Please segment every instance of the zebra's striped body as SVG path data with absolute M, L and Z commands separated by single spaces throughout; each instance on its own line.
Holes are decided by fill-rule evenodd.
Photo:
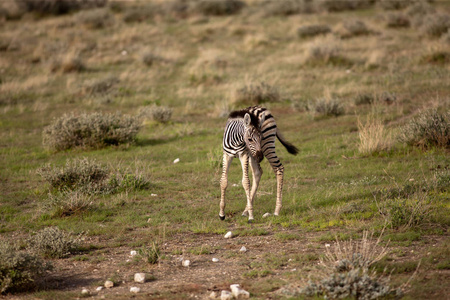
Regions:
M 221 197 L 219 217 L 223 220 L 225 217 L 225 192 L 228 184 L 227 177 L 229 167 L 234 157 L 239 157 L 242 166 L 243 174 L 242 184 L 245 190 L 247 198 L 247 205 L 242 215 L 249 217 L 249 223 L 253 218 L 253 202 L 259 183 L 262 173 L 259 163 L 266 157 L 277 177 L 277 197 L 274 215 L 278 215 L 282 205 L 282 192 L 284 168 L 276 154 L 275 149 L 275 141 L 277 137 L 289 152 L 295 155 L 298 151 L 296 147 L 284 140 L 278 129 L 274 118 L 268 110 L 259 106 L 255 106 L 238 111 L 231 112 L 224 131 L 223 148 L 223 170 L 221 180 Z M 248 170 L 249 160 L 253 175 L 253 181 L 252 188 L 250 191 L 250 181 L 248 175 Z

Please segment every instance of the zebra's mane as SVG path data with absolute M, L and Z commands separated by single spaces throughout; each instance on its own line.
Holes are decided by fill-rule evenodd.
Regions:
M 245 109 L 233 111 L 229 114 L 229 118 L 232 119 L 240 118 L 244 118 L 245 114 L 247 113 L 250 115 L 251 119 L 251 123 L 254 127 L 259 128 L 259 121 L 258 117 L 253 114 L 250 110 L 251 107 Z

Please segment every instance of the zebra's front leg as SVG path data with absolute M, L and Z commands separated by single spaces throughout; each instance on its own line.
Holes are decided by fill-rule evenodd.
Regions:
M 242 181 L 242 185 L 244 189 L 246 194 L 247 204 L 245 209 L 242 214 L 242 216 L 248 216 L 248 205 L 250 197 L 250 182 L 248 174 L 249 157 L 247 153 L 242 153 L 239 157 L 241 163 L 243 174 Z
M 253 201 L 254 201 L 261 177 L 263 172 L 258 162 L 252 157 L 250 157 L 250 163 L 252 171 L 253 179 L 253 181 L 249 199 L 248 200 L 246 209 L 248 212 L 249 219 L 249 223 L 253 221 L 254 217 L 253 216 Z
M 227 176 L 230 164 L 231 164 L 233 157 L 229 156 L 225 153 L 223 155 L 223 167 L 222 176 L 220 181 L 221 191 L 220 209 L 219 216 L 221 220 L 225 220 L 225 194 L 228 184 Z
M 282 165 L 275 169 L 274 170 L 276 175 L 277 181 L 277 194 L 276 205 L 274 215 L 277 216 L 278 216 L 282 207 L 282 194 L 283 182 L 284 172 L 284 168 Z

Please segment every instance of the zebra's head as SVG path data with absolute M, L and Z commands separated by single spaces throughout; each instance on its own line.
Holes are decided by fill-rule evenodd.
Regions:
M 256 159 L 258 163 L 262 161 L 264 157 L 261 147 L 261 125 L 264 121 L 265 117 L 263 116 L 258 120 L 257 125 L 251 120 L 251 117 L 247 112 L 244 117 L 244 123 L 245 127 L 244 134 L 244 140 L 247 148 L 251 156 Z

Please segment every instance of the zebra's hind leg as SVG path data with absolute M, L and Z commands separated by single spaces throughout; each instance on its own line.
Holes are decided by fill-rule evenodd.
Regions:
M 231 164 L 233 157 L 229 156 L 225 153 L 223 155 L 223 167 L 222 176 L 220 182 L 221 192 L 220 209 L 219 216 L 221 220 L 225 220 L 225 194 L 228 184 L 227 176 L 230 164 Z
M 258 188 L 261 177 L 263 172 L 258 162 L 252 157 L 250 157 L 250 163 L 252 171 L 253 179 L 253 181 L 249 199 L 248 198 L 247 206 L 246 210 L 248 211 L 249 220 L 249 223 L 253 221 L 254 217 L 253 216 L 253 202 L 255 198 L 256 192 Z
M 283 182 L 284 172 L 284 168 L 280 163 L 280 166 L 276 168 L 274 168 L 274 171 L 276 175 L 277 181 L 277 194 L 276 205 L 274 213 L 275 216 L 278 216 L 282 207 L 282 194 Z
M 243 174 L 242 181 L 242 185 L 244 189 L 246 194 L 247 204 L 245 209 L 242 214 L 242 216 L 248 217 L 248 210 L 249 206 L 248 205 L 250 197 L 250 182 L 248 174 L 249 157 L 247 153 L 242 153 L 239 157 L 241 163 Z

